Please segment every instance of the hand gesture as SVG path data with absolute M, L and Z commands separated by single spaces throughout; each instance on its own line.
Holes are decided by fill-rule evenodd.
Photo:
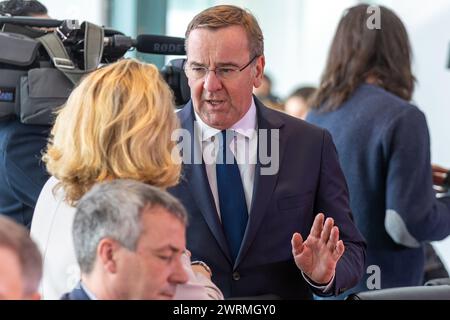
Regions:
M 315 219 L 308 237 L 304 242 L 302 236 L 298 233 L 294 234 L 292 240 L 292 250 L 295 262 L 298 268 L 309 278 L 318 284 L 327 285 L 334 276 L 337 262 L 341 257 L 344 252 L 345 248 L 342 240 L 339 240 L 339 231 L 338 227 L 334 226 L 334 220 L 328 217 L 324 224 L 325 216 L 321 212 Z

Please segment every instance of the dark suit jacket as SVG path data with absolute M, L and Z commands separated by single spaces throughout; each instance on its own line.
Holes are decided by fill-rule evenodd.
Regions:
M 44 164 L 41 159 L 44 150 L 47 143 L 50 127 L 46 126 L 28 125 L 24 125 L 14 118 L 0 120 L 0 213 L 13 219 L 18 223 L 30 227 L 32 218 L 33 211 L 39 195 L 45 183 L 49 177 Z
M 60 300 L 91 300 L 79 283 L 70 293 L 67 293 L 62 296 Z
M 240 297 L 273 294 L 285 299 L 303 299 L 311 297 L 311 291 L 295 264 L 292 256 L 291 237 L 296 232 L 300 232 L 305 239 L 309 234 L 315 215 L 321 212 L 334 219 L 346 248 L 344 255 L 338 263 L 333 290 L 333 294 L 338 294 L 355 285 L 362 276 L 365 259 L 365 242 L 353 223 L 346 184 L 330 134 L 322 129 L 265 107 L 256 99 L 258 129 L 279 129 L 279 172 L 274 175 L 261 175 L 262 165 L 259 158 L 255 173 L 253 198 L 247 227 L 238 257 L 233 265 L 230 253 L 209 185 L 204 164 L 184 164 L 182 181 L 179 185 L 168 191 L 180 199 L 188 211 L 190 219 L 187 234 L 187 247 L 192 253 L 194 260 L 202 260 L 209 264 L 213 272 L 213 280 L 223 292 L 225 297 Z M 193 135 L 195 118 L 191 101 L 178 114 L 181 121 L 181 126 Z M 194 153 L 199 151 L 198 138 L 194 137 L 191 147 L 198 146 Z

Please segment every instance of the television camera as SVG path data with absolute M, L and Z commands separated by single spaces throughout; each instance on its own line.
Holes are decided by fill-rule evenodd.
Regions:
M 164 55 L 185 55 L 184 38 L 180 38 L 155 35 L 140 35 L 135 39 L 115 30 L 104 28 L 88 22 L 80 23 L 76 20 L 60 20 L 25 17 L 0 16 L 0 118 L 17 116 L 23 124 L 32 124 L 49 125 L 53 123 L 55 111 L 64 104 L 74 87 L 83 76 L 95 70 L 103 64 L 113 63 L 124 56 L 131 49 L 139 52 Z M 183 67 L 186 59 L 176 59 L 171 61 L 161 70 L 161 74 L 173 91 L 176 105 L 184 105 L 190 98 L 190 91 Z

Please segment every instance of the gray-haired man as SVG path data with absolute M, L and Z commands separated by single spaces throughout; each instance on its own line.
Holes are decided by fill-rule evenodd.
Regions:
M 96 186 L 82 198 L 78 204 L 73 226 L 73 235 L 76 254 L 82 275 L 80 284 L 70 293 L 63 295 L 62 300 L 133 300 L 172 299 L 177 285 L 187 281 L 187 275 L 182 267 L 181 256 L 185 249 L 185 232 L 187 217 L 185 210 L 177 200 L 168 194 L 156 188 L 139 182 L 128 180 L 116 180 Z

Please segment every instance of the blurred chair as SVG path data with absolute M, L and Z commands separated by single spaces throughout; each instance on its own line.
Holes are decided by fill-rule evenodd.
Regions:
M 255 301 L 266 300 L 280 300 L 282 299 L 278 296 L 273 294 L 265 294 L 267 295 L 250 296 L 240 297 L 236 297 L 225 299 L 228 300 L 251 300 Z
M 429 281 L 425 283 L 425 286 L 432 286 L 449 285 L 450 287 L 450 278 L 440 278 L 438 279 L 434 279 Z
M 376 290 L 357 293 L 349 295 L 346 300 L 450 300 L 450 285 L 427 285 L 429 286 L 408 287 L 394 288 L 390 289 Z
M 436 251 L 431 243 L 425 243 L 424 247 L 425 251 L 425 258 L 426 256 L 425 262 L 423 280 L 422 284 L 424 284 L 435 279 L 442 279 L 449 278 L 449 274 L 442 260 Z

